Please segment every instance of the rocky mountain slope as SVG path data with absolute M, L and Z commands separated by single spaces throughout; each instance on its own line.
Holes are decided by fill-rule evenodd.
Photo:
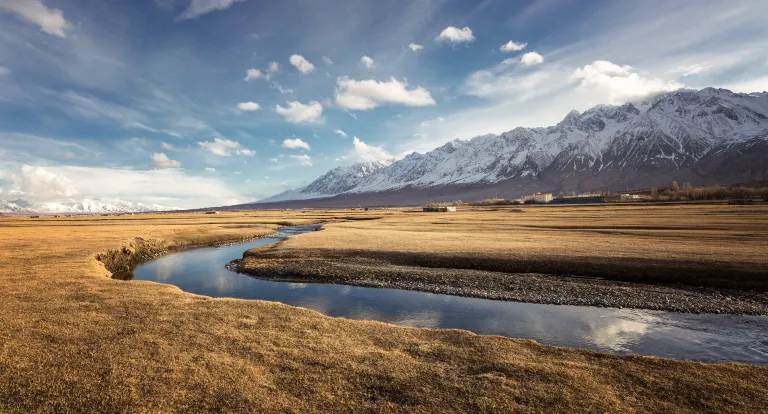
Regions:
M 520 128 L 498 135 L 483 135 L 467 141 L 455 140 L 425 154 L 413 153 L 398 161 L 372 165 L 361 164 L 333 169 L 306 187 L 281 194 L 262 202 L 340 197 L 360 203 L 386 193 L 395 205 L 406 199 L 415 202 L 478 198 L 494 196 L 515 197 L 530 191 L 567 191 L 616 190 L 668 184 L 672 179 L 700 184 L 740 182 L 768 176 L 768 92 L 742 94 L 723 89 L 706 88 L 698 91 L 682 90 L 667 93 L 642 101 L 617 106 L 600 105 L 581 113 L 572 110 L 558 125 L 542 128 Z

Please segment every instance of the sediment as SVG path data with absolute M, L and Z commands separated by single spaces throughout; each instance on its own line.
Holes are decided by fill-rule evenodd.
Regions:
M 487 299 L 516 301 L 533 303 L 643 309 L 693 313 L 768 315 L 768 294 L 757 291 L 688 286 L 680 284 L 646 284 L 594 278 L 532 273 L 516 273 L 460 268 L 447 268 L 404 265 L 385 258 L 364 257 L 359 254 L 351 255 L 343 252 L 281 251 L 278 246 L 250 250 L 236 265 L 237 271 L 261 278 L 302 282 L 333 283 L 365 287 L 402 289 Z

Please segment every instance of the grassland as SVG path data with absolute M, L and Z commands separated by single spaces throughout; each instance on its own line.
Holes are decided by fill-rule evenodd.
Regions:
M 506 251 L 484 237 L 507 230 L 501 217 L 556 213 L 485 212 L 423 217 L 405 212 L 226 213 L 218 216 L 188 215 L 127 216 L 119 218 L 41 219 L 0 218 L 0 412 L 314 411 L 498 412 L 498 411 L 589 412 L 760 412 L 767 406 L 768 368 L 731 364 L 701 364 L 651 358 L 617 356 L 545 346 L 530 341 L 474 335 L 464 332 L 401 328 L 379 323 L 329 318 L 314 312 L 269 302 L 208 298 L 151 282 L 125 282 L 109 278 L 109 272 L 96 258 L 141 255 L 146 242 L 156 252 L 178 246 L 221 243 L 269 234 L 279 225 L 332 221 L 324 230 L 286 242 L 279 248 L 348 250 L 349 243 L 358 243 L 355 248 L 427 252 L 430 244 L 436 251 L 489 252 L 490 255 Z M 742 236 L 731 257 L 740 263 L 765 265 L 758 254 L 760 246 L 747 247 L 744 238 L 761 241 L 764 236 Z M 715 217 L 703 232 L 719 236 L 719 230 L 711 228 L 739 220 L 724 213 Z M 714 250 L 717 242 L 706 237 L 690 237 L 689 253 L 708 244 Z M 380 217 L 380 220 L 332 223 L 358 213 Z M 594 233 L 582 236 L 602 252 L 612 251 Z M 588 254 L 591 249 L 573 245 L 573 251 Z M 684 248 L 669 247 L 673 254 L 683 254 Z M 612 229 L 611 234 L 642 231 Z M 664 248 L 652 249 L 664 258 Z M 421 231 L 418 224 L 433 223 Z
M 489 298 L 545 303 L 626 307 L 692 312 L 768 314 L 768 206 L 687 205 L 657 206 L 614 206 L 524 207 L 489 209 L 468 209 L 455 213 L 403 213 L 368 222 L 351 222 L 326 226 L 322 232 L 286 240 L 278 245 L 250 251 L 241 265 L 242 271 L 266 277 L 340 283 L 376 287 L 393 287 Z M 572 275 L 604 279 L 600 280 L 565 277 L 559 275 Z

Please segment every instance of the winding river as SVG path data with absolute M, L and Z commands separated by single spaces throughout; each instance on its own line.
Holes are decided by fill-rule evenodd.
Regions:
M 672 312 L 557 305 L 548 305 L 469 298 L 413 291 L 368 288 L 329 284 L 293 283 L 268 281 L 230 271 L 223 266 L 232 260 L 241 258 L 245 250 L 276 242 L 285 237 L 312 231 L 311 227 L 282 228 L 283 235 L 225 247 L 196 249 L 168 255 L 138 266 L 134 272 L 135 280 L 144 280 L 175 285 L 187 292 L 215 297 L 268 300 L 311 309 L 330 316 L 381 321 L 403 326 L 428 328 L 463 329 L 477 333 L 531 339 L 546 344 L 623 354 L 627 353 L 710 362 L 739 362 L 768 365 L 768 317 L 676 313 Z

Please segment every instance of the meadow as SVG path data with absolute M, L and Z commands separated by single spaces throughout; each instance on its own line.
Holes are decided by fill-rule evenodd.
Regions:
M 531 341 L 476 335 L 464 331 L 403 328 L 381 323 L 331 318 L 309 310 L 269 302 L 211 298 L 182 292 L 177 287 L 150 282 L 114 280 L 109 272 L 179 248 L 239 241 L 266 235 L 285 225 L 327 222 L 323 230 L 291 239 L 273 248 L 300 254 L 336 254 L 343 258 L 351 252 L 398 252 L 428 256 L 478 258 L 498 266 L 502 258 L 570 256 L 581 261 L 603 256 L 613 261 L 647 259 L 656 265 L 678 261 L 731 270 L 738 287 L 761 286 L 766 266 L 766 215 L 725 206 L 708 207 L 630 208 L 623 210 L 525 208 L 509 210 L 424 214 L 412 210 L 340 211 L 234 212 L 217 215 L 177 214 L 71 218 L 0 218 L 0 411 L 149 412 L 166 411 L 347 412 L 352 411 L 467 412 L 530 411 L 561 412 L 758 412 L 767 406 L 768 368 L 736 364 L 705 364 L 644 357 L 624 357 L 541 345 Z

